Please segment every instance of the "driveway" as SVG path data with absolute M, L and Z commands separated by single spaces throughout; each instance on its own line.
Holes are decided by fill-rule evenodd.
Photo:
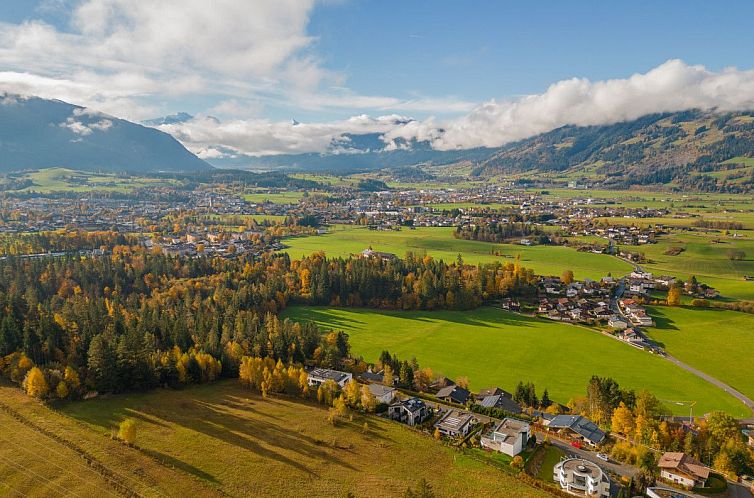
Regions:
M 595 463 L 603 469 L 609 472 L 617 475 L 630 477 L 635 475 L 639 472 L 639 468 L 612 460 L 607 462 L 596 457 L 597 453 L 583 449 L 579 449 L 572 446 L 567 442 L 551 437 L 550 440 L 552 445 L 563 451 L 568 457 L 579 458 Z M 542 441 L 547 433 L 538 431 L 535 434 L 539 443 Z

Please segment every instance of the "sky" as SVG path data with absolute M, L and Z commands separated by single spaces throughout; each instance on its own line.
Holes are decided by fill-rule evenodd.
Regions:
M 196 117 L 189 122 L 162 126 L 203 158 L 229 154 L 256 155 L 324 151 L 340 133 L 379 132 L 388 147 L 401 143 L 398 138 L 428 140 L 438 149 L 496 146 L 568 124 L 600 124 L 635 118 L 645 113 L 697 108 L 754 109 L 754 38 L 749 33 L 754 1 L 488 1 L 414 0 L 3 0 L 0 4 L 0 92 L 56 98 L 136 121 L 184 111 Z

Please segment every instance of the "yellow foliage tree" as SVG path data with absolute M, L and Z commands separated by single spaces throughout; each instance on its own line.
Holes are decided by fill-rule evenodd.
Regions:
M 676 306 L 680 305 L 681 299 L 681 292 L 679 286 L 673 286 L 668 290 L 667 301 L 667 306 Z
M 69 390 L 68 389 L 65 381 L 60 381 L 62 382 L 59 382 L 56 388 L 56 393 L 58 398 L 63 399 L 67 398 L 69 394 Z
M 615 432 L 628 436 L 632 434 L 635 428 L 635 423 L 633 414 L 629 408 L 622 402 L 621 402 L 619 406 L 613 411 L 611 423 L 612 429 Z
M 42 371 L 37 367 L 33 367 L 28 373 L 25 379 L 24 384 L 27 394 L 34 397 L 41 398 L 45 397 L 49 392 L 49 386 Z
M 118 433 L 118 438 L 130 445 L 135 443 L 137 431 L 136 422 L 133 418 L 127 418 L 120 423 Z

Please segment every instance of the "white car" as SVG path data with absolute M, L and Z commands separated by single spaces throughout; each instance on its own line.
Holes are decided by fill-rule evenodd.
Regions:
M 609 462 L 609 456 L 603 453 L 598 453 L 597 452 L 596 457 L 606 462 Z

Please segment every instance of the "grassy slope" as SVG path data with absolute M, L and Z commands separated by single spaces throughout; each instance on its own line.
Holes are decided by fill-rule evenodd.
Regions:
M 653 339 L 664 344 L 669 352 L 681 360 L 725 382 L 750 397 L 754 397 L 754 323 L 754 315 L 731 311 L 705 309 L 686 307 L 671 308 L 665 307 L 654 307 L 651 311 L 652 316 L 657 316 L 657 328 L 647 329 Z
M 433 440 L 398 424 L 374 417 L 367 418 L 370 428 L 367 435 L 361 433 L 364 420 L 360 417 L 333 428 L 326 420 L 326 412 L 322 407 L 291 398 L 272 398 L 265 400 L 239 387 L 235 380 L 178 391 L 157 391 L 145 394 L 119 396 L 66 405 L 62 412 L 83 422 L 91 433 L 103 433 L 125 416 L 139 418 L 137 444 L 149 452 L 167 459 L 187 475 L 192 474 L 196 479 L 183 479 L 217 488 L 233 496 L 345 496 L 350 489 L 357 496 L 399 496 L 406 488 L 426 477 L 440 496 L 496 496 L 545 497 L 546 493 L 530 488 L 497 470 L 456 453 Z M 490 482 L 495 482 L 495 492 L 491 494 Z
M 631 266 L 610 256 L 579 252 L 570 248 L 558 246 L 534 246 L 530 247 L 454 239 L 452 236 L 453 228 L 418 228 L 414 230 L 404 229 L 398 232 L 390 231 L 371 231 L 364 227 L 336 226 L 327 235 L 286 239 L 285 243 L 291 247 L 286 250 L 294 259 L 317 251 L 325 251 L 328 256 L 335 257 L 359 253 L 370 246 L 375 250 L 395 253 L 402 257 L 408 250 L 420 255 L 426 253 L 438 259 L 454 261 L 460 252 L 466 262 L 474 264 L 482 262 L 505 261 L 513 261 L 520 254 L 522 265 L 540 274 L 560 275 L 566 269 L 573 270 L 576 278 L 599 278 L 611 271 L 614 275 L 629 273 Z M 507 257 L 494 256 L 495 252 L 504 253 Z
M 43 169 L 26 174 L 35 184 L 22 190 L 46 193 L 57 191 L 69 191 L 86 192 L 94 189 L 107 191 L 126 192 L 141 187 L 166 185 L 174 182 L 170 180 L 163 180 L 155 178 L 135 177 L 124 178 L 111 173 L 96 173 L 72 170 L 65 168 L 56 167 Z M 86 181 L 89 185 L 81 185 L 81 181 Z
M 716 409 L 721 409 L 740 416 L 750 416 L 739 402 L 719 389 L 662 359 L 586 329 L 570 325 L 530 318 L 491 308 L 484 308 L 467 312 L 381 312 L 363 309 L 343 309 L 308 307 L 294 307 L 284 312 L 286 316 L 302 320 L 312 320 L 326 327 L 344 330 L 349 334 L 353 352 L 373 361 L 386 349 L 402 358 L 417 357 L 421 365 L 428 366 L 452 378 L 466 375 L 475 389 L 496 385 L 511 391 L 518 381 L 534 381 L 540 392 L 547 387 L 551 398 L 564 403 L 573 397 L 585 394 L 587 383 L 592 374 L 614 377 L 623 387 L 638 389 L 647 388 L 661 398 L 669 400 L 697 400 L 700 413 Z
M 215 489 L 175 468 L 161 464 L 137 450 L 109 438 L 110 430 L 92 430 L 71 418 L 50 409 L 29 398 L 16 388 L 0 384 L 0 401 L 38 426 L 65 439 L 65 442 L 58 441 L 0 411 L 0 491 L 0 496 L 22 496 L 37 497 L 60 496 L 99 496 L 106 497 L 123 495 L 108 485 L 108 481 L 86 464 L 77 451 L 83 450 L 96 459 L 98 463 L 114 474 L 115 478 L 130 489 L 146 497 L 208 497 L 221 496 Z

